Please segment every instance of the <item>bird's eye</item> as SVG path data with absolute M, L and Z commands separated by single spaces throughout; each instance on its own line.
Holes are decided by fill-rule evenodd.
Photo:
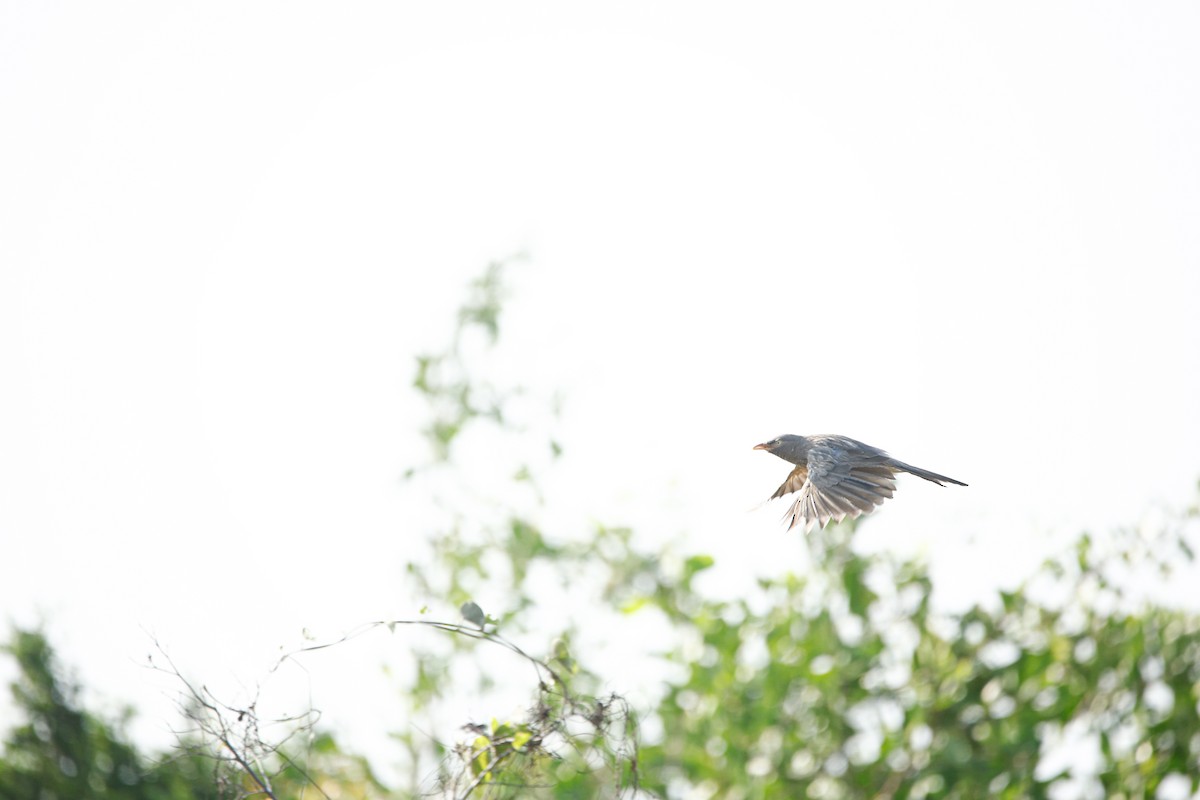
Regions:
M 781 439 L 776 439 L 771 442 L 772 446 L 777 446 L 781 444 Z

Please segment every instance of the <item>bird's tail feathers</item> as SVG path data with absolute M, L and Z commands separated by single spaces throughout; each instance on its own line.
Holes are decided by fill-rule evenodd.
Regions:
M 898 470 L 912 474 L 943 486 L 947 483 L 962 486 L 967 486 L 967 484 L 952 478 L 910 465 L 903 462 L 893 461 L 892 466 Z

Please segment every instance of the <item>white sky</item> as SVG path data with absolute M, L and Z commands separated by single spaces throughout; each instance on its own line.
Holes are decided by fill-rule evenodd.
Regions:
M 972 485 L 944 490 L 911 478 L 862 532 L 867 545 L 929 554 L 948 603 L 1027 573 L 1064 534 L 1136 523 L 1152 510 L 1192 502 L 1200 465 L 1200 6 L 1193 4 L 637 4 L 123 4 L 7 2 L 0 7 L 0 614 L 26 624 L 43 614 L 65 657 L 111 696 L 146 704 L 151 728 L 164 726 L 158 685 L 139 669 L 152 630 L 199 674 L 229 673 L 247 681 L 305 626 L 328 636 L 366 619 L 407 615 L 400 566 L 426 531 L 421 499 L 404 493 L 397 476 L 422 456 L 420 406 L 408 392 L 413 354 L 445 342 L 464 282 L 490 259 L 527 249 L 505 327 L 504 374 L 546 393 L 564 389 L 567 457 L 553 480 L 548 520 L 577 528 L 591 520 L 633 523 L 650 541 L 682 537 L 691 549 L 717 553 L 723 590 L 786 564 L 800 549 L 772 508 L 746 513 L 782 481 L 788 466 L 749 447 L 780 432 L 849 434 Z M 472 469 L 487 481 L 488 450 L 467 443 Z

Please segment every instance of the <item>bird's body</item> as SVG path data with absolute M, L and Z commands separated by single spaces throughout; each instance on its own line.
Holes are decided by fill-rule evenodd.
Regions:
M 891 457 L 882 450 L 845 436 L 835 435 L 800 436 L 788 434 L 758 445 L 754 449 L 765 450 L 797 466 L 770 499 L 800 492 L 784 517 L 789 520 L 788 530 L 802 522 L 806 531 L 817 525 L 823 526 L 831 520 L 852 519 L 870 511 L 894 494 L 896 472 L 906 472 L 941 485 L 948 483 L 967 486 L 960 481 L 907 464 Z

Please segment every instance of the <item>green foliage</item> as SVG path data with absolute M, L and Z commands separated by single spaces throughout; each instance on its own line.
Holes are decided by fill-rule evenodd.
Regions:
M 669 689 L 657 712 L 667 733 L 662 742 L 642 749 L 642 763 L 649 787 L 665 794 L 669 786 L 695 785 L 718 797 L 769 798 L 816 797 L 1038 797 L 1071 773 L 1069 760 L 1058 770 L 1044 769 L 1053 744 L 1068 726 L 1099 741 L 1104 759 L 1097 779 L 1107 795 L 1153 796 L 1165 776 L 1175 774 L 1196 792 L 1200 718 L 1200 619 L 1155 607 L 1109 612 L 1122 598 L 1106 576 L 1112 562 L 1140 548 L 1137 542 L 1099 560 L 1086 549 L 1048 564 L 1032 584 L 1005 595 L 1001 603 L 946 617 L 930 611 L 930 584 L 922 566 L 884 556 L 859 556 L 849 547 L 852 527 L 815 533 L 814 549 L 821 557 L 811 575 L 773 577 L 762 584 L 771 602 L 764 613 L 745 600 L 717 603 L 700 600 L 688 626 L 698 635 L 700 658 L 688 659 L 688 678 Z M 1033 583 L 1051 577 L 1068 600 L 1056 603 L 1034 600 Z M 1168 560 L 1176 555 L 1165 535 L 1149 550 Z M 1105 585 L 1114 595 L 1097 602 L 1094 590 Z
M 387 790 L 378 779 L 364 757 L 345 752 L 329 732 L 314 732 L 313 737 L 302 746 L 285 748 L 277 754 L 279 768 L 271 778 L 270 795 L 244 779 L 239 794 L 279 798 L 334 797 L 344 800 L 369 800 L 386 796 Z
M 7 800 L 81 800 L 85 798 L 104 798 L 108 800 L 206 800 L 220 796 L 211 760 L 181 754 L 152 761 L 138 753 L 122 732 L 122 720 L 107 720 L 81 708 L 78 686 L 64 676 L 45 637 L 39 632 L 16 630 L 4 652 L 15 658 L 20 674 L 11 687 L 12 697 L 25 721 L 7 732 L 0 761 L 0 798 Z
M 1169 779 L 1193 792 L 1200 788 L 1200 621 L 1195 615 L 1138 602 L 1121 591 L 1129 569 L 1164 570 L 1191 557 L 1187 540 L 1173 532 L 1148 537 L 1128 531 L 1115 534 L 1102 554 L 1088 535 L 1020 587 L 957 615 L 935 612 L 929 573 L 923 564 L 854 550 L 852 525 L 811 533 L 809 570 L 762 577 L 758 596 L 719 602 L 697 590 L 694 578 L 714 564 L 710 556 L 641 551 L 627 529 L 602 527 L 582 541 L 551 540 L 527 514 L 514 513 L 471 538 L 461 534 L 467 523 L 433 537 L 434 562 L 410 570 L 432 603 L 441 595 L 458 604 L 483 586 L 511 606 L 498 616 L 501 629 L 523 631 L 524 618 L 538 607 L 538 588 L 526 580 L 536 567 L 568 584 L 586 571 L 604 588 L 588 613 L 612 612 L 611 626 L 630 614 L 661 612 L 675 630 L 660 656 L 682 665 L 684 678 L 665 687 L 660 704 L 644 711 L 663 732 L 654 742 L 640 742 L 633 715 L 623 714 L 620 739 L 594 739 L 589 757 L 571 760 L 570 749 L 545 752 L 559 761 L 503 759 L 508 752 L 482 732 L 457 756 L 472 760 L 469 790 L 493 796 L 583 798 L 643 795 L 733 798 L 911 798 L 1042 797 L 1103 792 L 1109 796 L 1150 797 Z M 589 654 L 566 651 L 571 631 L 541 632 L 551 659 L 570 664 L 581 697 L 604 683 L 584 666 Z M 527 719 L 506 723 L 515 732 L 553 710 L 538 698 Z M 504 428 L 504 413 L 475 414 L 463 404 L 463 420 L 486 419 Z M 450 658 L 431 692 L 449 692 Z M 1085 769 L 1089 752 L 1099 752 L 1096 771 Z
M 449 457 L 451 445 L 469 423 L 477 419 L 503 424 L 503 407 L 508 396 L 469 374 L 463 352 L 466 341 L 474 331 L 482 332 L 486 345 L 495 345 L 499 336 L 502 305 L 505 294 L 503 276 L 509 266 L 524 260 L 523 254 L 490 263 L 483 274 L 470 284 L 467 300 L 458 312 L 458 323 L 451 345 L 443 352 L 418 355 L 413 386 L 430 405 L 430 420 L 422 430 L 433 449 L 436 461 L 444 462 Z
M 1 650 L 14 658 L 20 671 L 10 690 L 23 720 L 6 733 L 0 758 L 0 797 L 4 800 L 212 800 L 249 797 L 299 798 L 312 795 L 356 800 L 381 797 L 386 792 L 362 757 L 344 753 L 329 733 L 315 733 L 303 742 L 257 751 L 252 758 L 256 775 L 270 775 L 268 789 L 259 784 L 234 756 L 245 757 L 247 750 L 236 753 L 229 748 L 243 742 L 224 727 L 221 741 L 206 740 L 204 735 L 211 727 L 213 709 L 190 697 L 185 711 L 193 733 L 181 741 L 175 753 L 152 755 L 141 752 L 122 732 L 129 713 L 116 720 L 105 719 L 80 707 L 78 685 L 66 677 L 45 637 L 39 632 L 14 630 L 11 643 Z M 250 728 L 257 724 L 252 709 L 225 709 Z
M 814 567 L 807 575 L 783 574 L 761 580 L 762 596 L 726 602 L 708 599 L 695 588 L 693 578 L 713 563 L 706 555 L 683 559 L 680 570 L 664 570 L 671 554 L 638 552 L 624 529 L 600 529 L 589 543 L 541 549 L 531 558 L 515 536 L 488 543 L 517 563 L 542 560 L 569 575 L 582 566 L 604 575 L 606 606 L 625 615 L 655 608 L 671 620 L 684 647 L 662 655 L 686 666 L 686 679 L 669 686 L 654 712 L 664 732 L 660 742 L 626 745 L 626 754 L 637 752 L 636 784 L 656 796 L 676 796 L 690 786 L 702 795 L 729 798 L 1048 797 L 1056 784 L 1074 778 L 1101 788 L 1109 796 L 1153 796 L 1168 775 L 1197 791 L 1200 772 L 1200 620 L 1195 615 L 1137 603 L 1110 577 L 1115 563 L 1162 567 L 1186 558 L 1183 541 L 1165 533 L 1148 541 L 1127 531 L 1102 555 L 1086 542 L 1047 564 L 1029 583 L 958 615 L 935 614 L 931 606 L 932 583 L 923 565 L 883 555 L 861 555 L 851 547 L 854 528 L 846 525 L 810 535 Z M 610 781 L 619 764 L 600 775 L 578 770 L 525 797 L 615 797 Z M 1064 733 L 1072 733 L 1103 756 L 1095 775 L 1072 771 L 1072 750 L 1061 750 Z M 1038 600 L 1038 587 L 1051 587 L 1060 600 Z M 534 785 L 528 768 L 518 777 Z M 512 591 L 531 591 L 518 581 Z
M 191 755 L 149 764 L 121 739 L 118 728 L 79 709 L 75 688 L 61 679 L 44 639 L 18 632 L 10 649 L 23 669 L 15 695 L 29 722 L 11 732 L 0 767 L 0 798 L 202 798 L 224 796 L 323 797 L 570 798 L 898 798 L 1153 797 L 1171 783 L 1175 793 L 1200 791 L 1200 616 L 1147 603 L 1125 591 L 1135 576 L 1166 574 L 1193 556 L 1182 530 L 1200 518 L 1195 508 L 1160 531 L 1085 536 L 1019 586 L 955 615 L 937 611 L 928 569 L 919 562 L 856 550 L 853 524 L 808 534 L 809 565 L 802 574 L 785 569 L 760 577 L 756 591 L 732 601 L 706 595 L 701 576 L 716 566 L 712 556 L 643 548 L 630 529 L 603 525 L 566 534 L 544 530 L 538 468 L 524 464 L 510 475 L 512 491 L 539 501 L 476 512 L 472 498 L 425 497 L 448 512 L 446 524 L 429 535 L 429 554 L 405 571 L 421 618 L 364 624 L 363 629 L 436 630 L 442 639 L 407 642 L 415 676 L 395 704 L 405 721 L 394 736 L 412 768 L 407 787 L 389 793 L 365 763 L 304 721 L 295 740 L 274 745 L 260 740 L 253 708 L 229 708 L 187 682 L 190 721 L 210 738 Z M 479 384 L 462 352 L 473 335 L 489 353 L 499 342 L 504 262 L 497 262 L 473 285 L 451 348 L 418 358 L 414 386 L 429 402 L 432 464 L 411 473 L 414 492 L 423 473 L 454 474 L 456 439 L 473 425 L 512 437 L 545 436 L 552 465 L 563 450 L 551 435 L 513 427 L 504 406 L 518 391 Z M 592 624 L 620 631 L 636 615 L 659 615 L 671 632 L 645 645 L 645 654 L 677 667 L 657 699 L 635 713 L 621 691 L 593 669 L 577 625 L 553 631 L 536 624 L 547 586 L 558 583 Z M 485 708 L 494 683 L 514 678 L 496 666 L 501 657 L 527 668 L 529 707 L 514 716 L 508 703 L 487 720 L 467 720 L 447 742 L 426 733 L 440 724 L 447 699 L 469 697 Z

